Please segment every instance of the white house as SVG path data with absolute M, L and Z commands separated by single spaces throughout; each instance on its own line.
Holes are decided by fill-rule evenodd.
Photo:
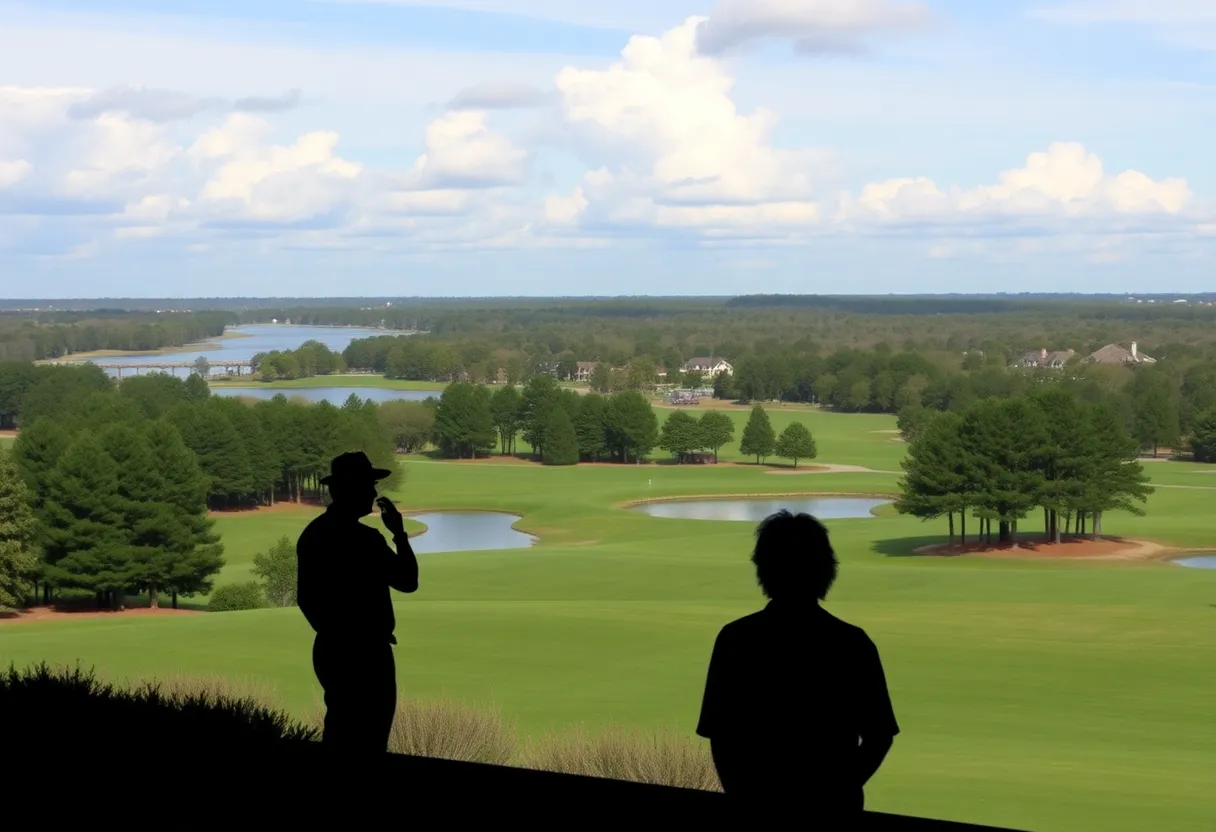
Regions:
M 733 375 L 733 366 L 723 358 L 705 357 L 694 357 L 685 362 L 681 368 L 682 372 L 699 372 L 708 378 L 716 377 L 720 372 L 729 375 Z

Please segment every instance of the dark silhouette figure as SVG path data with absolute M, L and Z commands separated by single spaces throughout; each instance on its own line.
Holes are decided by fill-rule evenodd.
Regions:
M 418 588 L 418 564 L 404 530 L 402 517 L 390 500 L 377 496 L 376 482 L 392 472 L 374 468 L 366 455 L 357 451 L 334 458 L 329 476 L 322 479 L 332 495 L 332 504 L 304 530 L 298 541 L 298 605 L 316 633 L 313 651 L 314 669 L 324 692 L 326 710 L 322 743 L 334 750 L 359 753 L 386 752 L 396 708 L 397 692 L 393 651 L 395 620 L 389 587 L 411 594 Z M 358 521 L 372 512 L 374 504 L 380 507 L 382 521 L 393 537 L 397 550 L 394 554 L 378 531 Z
M 780 511 L 759 524 L 753 557 L 759 584 L 770 601 L 764 610 L 731 622 L 721 630 L 714 645 L 697 733 L 710 740 L 714 762 L 725 793 L 750 810 L 793 805 L 802 818 L 836 823 L 849 818 L 860 819 L 864 806 L 864 785 L 878 769 L 899 732 L 877 649 L 863 630 L 839 620 L 820 606 L 837 575 L 837 562 L 825 528 L 812 516 Z

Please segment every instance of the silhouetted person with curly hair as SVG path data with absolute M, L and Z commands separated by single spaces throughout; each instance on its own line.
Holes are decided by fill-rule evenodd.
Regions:
M 697 733 L 710 741 L 714 762 L 725 793 L 749 811 L 795 808 L 801 820 L 831 824 L 862 815 L 865 785 L 882 763 L 899 732 L 878 651 L 864 631 L 831 615 L 820 605 L 837 577 L 837 561 L 825 528 L 812 516 L 781 511 L 765 519 L 758 527 L 753 558 L 759 584 L 770 601 L 763 610 L 731 622 L 720 631 L 713 649 Z
M 362 754 L 386 752 L 397 705 L 395 663 L 393 654 L 395 619 L 390 588 L 410 594 L 418 588 L 419 569 L 399 512 L 389 499 L 377 496 L 376 482 L 390 475 L 390 470 L 374 468 L 364 452 L 344 453 L 332 461 L 330 475 L 320 481 L 328 487 L 333 501 L 323 514 L 311 521 L 298 540 L 298 605 L 315 632 L 312 663 L 324 692 L 325 714 L 322 743 L 327 749 Z M 379 531 L 358 521 L 373 511 L 378 505 L 382 521 L 392 536 L 397 550 L 391 549 Z

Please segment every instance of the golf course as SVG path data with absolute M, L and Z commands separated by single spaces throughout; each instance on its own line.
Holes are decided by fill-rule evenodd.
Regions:
M 1168 561 L 1174 552 L 1216 550 L 1216 466 L 1157 461 L 1144 465 L 1155 489 L 1143 517 L 1111 512 L 1103 522 L 1104 535 L 1158 546 L 1127 546 L 1127 557 L 1064 558 L 1053 552 L 947 557 L 916 554 L 915 549 L 945 542 L 946 521 L 923 523 L 881 506 L 869 517 L 826 521 L 840 562 L 840 576 L 825 605 L 831 612 L 866 629 L 880 650 L 902 734 L 867 791 L 867 807 L 875 810 L 1039 830 L 1211 830 L 1216 817 L 1212 786 L 1216 763 L 1216 571 L 1184 568 Z M 720 626 L 763 605 L 749 560 L 753 523 L 655 518 L 629 507 L 640 501 L 696 496 L 897 495 L 902 445 L 891 416 L 835 414 L 802 407 L 771 409 L 775 431 L 802 420 L 818 442 L 818 457 L 799 466 L 758 465 L 725 447 L 719 465 L 586 465 L 550 468 L 513 458 L 449 461 L 403 454 L 403 483 L 390 494 L 403 512 L 494 510 L 521 515 L 514 527 L 538 538 L 531 548 L 420 555 L 421 585 L 416 595 L 396 597 L 398 682 L 403 695 L 496 706 L 528 735 L 577 725 L 663 727 L 693 734 L 712 643 Z M 80 662 L 113 676 L 221 676 L 270 684 L 289 709 L 304 714 L 319 696 L 310 661 L 311 632 L 297 608 L 0 622 L 0 656 L 17 664 Z M 284 535 L 294 540 L 318 508 L 279 505 L 271 509 L 216 513 L 226 563 L 218 584 L 249 580 L 254 557 Z M 359 603 L 359 576 L 351 574 L 348 601 Z M 729 410 L 739 436 L 748 411 Z M 190 753 L 161 746 L 156 754 Z

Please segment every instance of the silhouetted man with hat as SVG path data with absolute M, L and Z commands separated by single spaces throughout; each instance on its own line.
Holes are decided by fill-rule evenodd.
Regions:
M 324 691 L 326 710 L 322 743 L 335 750 L 364 753 L 386 752 L 398 699 L 393 652 L 395 619 L 389 587 L 410 594 L 418 589 L 418 564 L 403 527 L 403 518 L 389 499 L 377 496 L 376 483 L 392 473 L 388 470 L 375 468 L 363 452 L 341 454 L 331 462 L 331 474 L 320 481 L 327 486 L 333 500 L 324 513 L 309 524 L 298 540 L 298 605 L 316 634 L 313 651 L 314 670 Z M 379 505 L 382 522 L 393 536 L 395 553 L 377 530 L 358 521 Z
M 820 605 L 837 576 L 837 562 L 825 528 L 812 516 L 780 511 L 759 524 L 753 558 L 759 584 L 770 601 L 764 609 L 727 624 L 718 635 L 711 658 L 697 734 L 710 740 L 712 755 L 725 793 L 753 818 L 766 811 L 778 815 L 788 809 L 796 812 L 804 828 L 856 829 L 864 808 L 864 785 L 878 769 L 899 732 L 878 651 L 864 631 L 833 616 Z

